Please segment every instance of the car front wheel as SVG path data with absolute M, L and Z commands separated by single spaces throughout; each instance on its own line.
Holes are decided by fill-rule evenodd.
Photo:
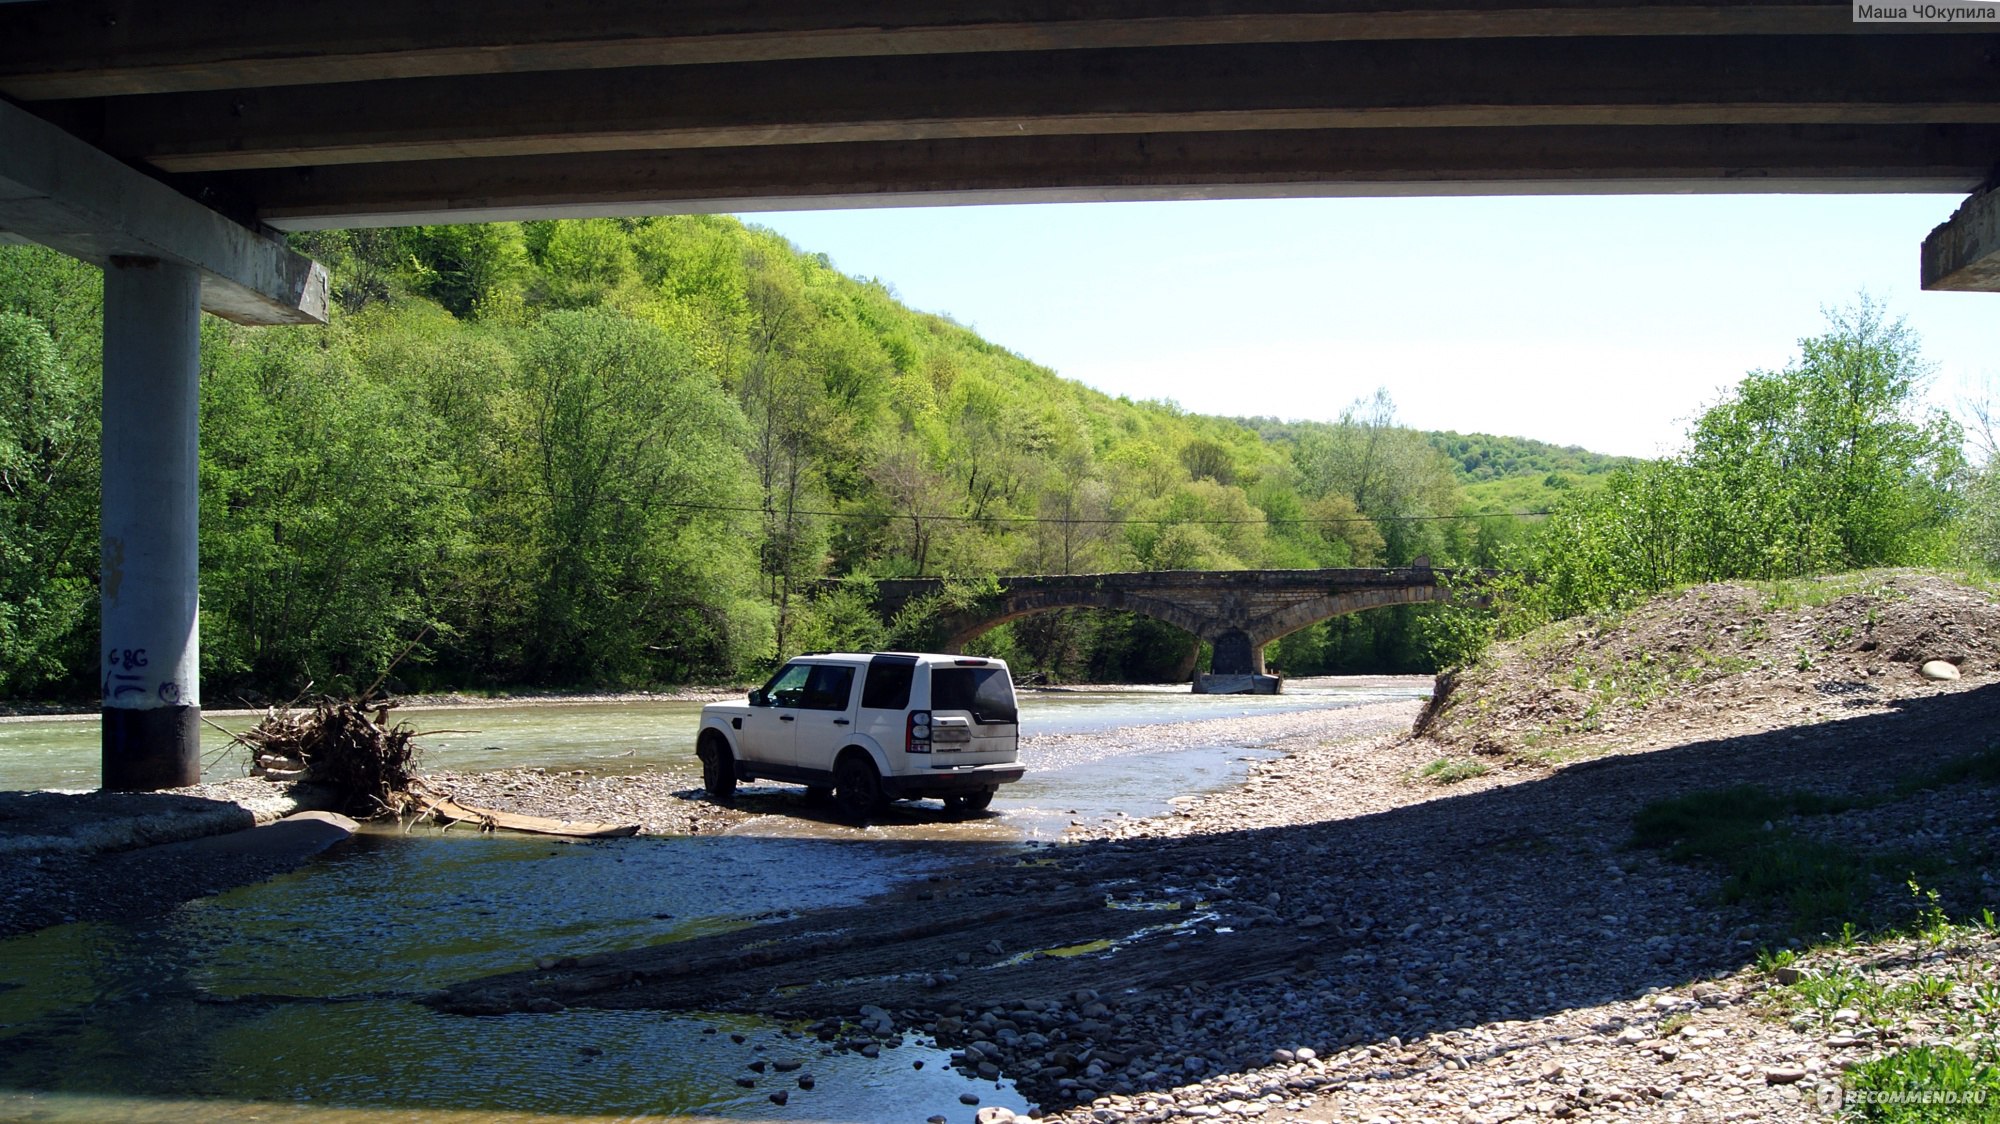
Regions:
M 737 782 L 734 759 L 729 747 L 718 739 L 711 738 L 706 741 L 698 753 L 702 763 L 704 787 L 713 800 L 726 804 L 733 800 Z

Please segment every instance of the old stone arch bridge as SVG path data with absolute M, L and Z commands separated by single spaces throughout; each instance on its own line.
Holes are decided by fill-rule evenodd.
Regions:
M 955 651 L 980 634 L 1012 619 L 1055 609 L 1085 607 L 1135 612 L 1172 624 L 1213 646 L 1211 673 L 1220 676 L 1262 675 L 1265 671 L 1263 648 L 1280 637 L 1331 617 L 1384 606 L 1446 600 L 1452 596 L 1446 584 L 1454 574 L 1472 575 L 1471 571 L 1443 571 L 1420 565 L 1411 567 L 1296 570 L 1172 571 L 999 578 L 998 592 L 965 609 L 947 611 L 939 617 L 942 650 Z M 877 606 L 887 617 L 915 600 L 943 591 L 942 578 L 883 580 L 876 585 Z

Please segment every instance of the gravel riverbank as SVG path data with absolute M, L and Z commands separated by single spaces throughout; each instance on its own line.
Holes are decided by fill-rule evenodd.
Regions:
M 1355 710 L 1276 715 L 1133 732 L 1133 736 L 1202 737 L 1201 725 L 1284 751 L 1230 789 L 1183 800 L 1166 816 L 1081 827 L 1059 844 L 959 869 L 867 906 L 805 913 L 768 924 L 751 945 L 735 934 L 545 966 L 457 986 L 438 1005 L 471 1013 L 586 1007 L 743 1011 L 807 1020 L 828 1051 L 880 1050 L 913 1034 L 952 1048 L 966 1074 L 1011 1078 L 1047 1118 L 1076 1122 L 1230 1119 L 1490 1124 L 1513 1120 L 1805 1121 L 1831 1118 L 1848 1066 L 1923 1044 L 1994 1057 L 1998 1028 L 1958 998 L 1995 985 L 2000 935 L 1971 927 L 1934 941 L 1877 942 L 1803 956 L 1793 977 L 1759 970 L 1758 954 L 1791 938 L 1780 900 L 1723 902 L 1724 870 L 1633 845 L 1635 816 L 1654 802 L 1741 785 L 1824 794 L 1837 803 L 1765 826 L 1843 847 L 1870 869 L 1927 854 L 1955 912 L 1994 900 L 2000 805 L 1983 774 L 1912 784 L 1986 748 L 2000 713 L 2000 685 L 1983 665 L 1942 684 L 1893 667 L 1872 675 L 1867 707 L 1807 707 L 1770 661 L 1745 667 L 1737 689 L 1755 706 L 1630 708 L 1614 741 L 1539 758 L 1515 743 L 1499 767 L 1438 770 L 1465 761 L 1463 744 L 1365 728 Z M 1836 971 L 1866 972 L 1873 988 L 1932 988 L 1943 1007 L 1791 1013 L 1804 999 L 1786 983 Z M 1506 706 L 1543 687 L 1526 676 L 1498 696 Z M 1692 687 L 1714 698 L 1727 688 L 1705 678 Z

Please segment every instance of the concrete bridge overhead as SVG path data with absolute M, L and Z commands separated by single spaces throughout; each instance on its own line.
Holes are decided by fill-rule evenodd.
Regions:
M 1213 646 L 1211 671 L 1217 675 L 1262 675 L 1265 671 L 1263 648 L 1279 638 L 1331 617 L 1383 606 L 1447 600 L 1451 595 L 1440 579 L 1449 580 L 1451 573 L 1422 566 L 1387 569 L 1169 571 L 1000 578 L 998 592 L 969 608 L 944 611 L 936 621 L 943 651 L 958 651 L 971 640 L 1002 623 L 1036 613 L 1067 608 L 1093 608 L 1135 612 L 1181 628 Z M 899 579 L 877 583 L 877 607 L 890 616 L 912 602 L 944 591 L 943 579 Z
M 1846 0 L 689 0 L 591 0 L 311 0 L 270 6 L 218 0 L 6 0 L 0 3 L 0 240 L 37 241 L 106 267 L 104 550 L 105 784 L 155 788 L 198 776 L 195 575 L 196 326 L 202 310 L 253 325 L 324 321 L 327 275 L 276 237 L 287 230 L 518 218 L 1058 200 L 1606 192 L 1954 192 L 1969 198 L 1921 247 L 1925 287 L 2000 291 L 2000 23 L 1861 24 Z

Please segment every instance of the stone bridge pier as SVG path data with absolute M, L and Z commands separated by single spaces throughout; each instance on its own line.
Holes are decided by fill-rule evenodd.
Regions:
M 1378 607 L 1446 599 L 1450 595 L 1439 582 L 1447 574 L 1424 565 L 1384 569 L 1177 571 L 1000 578 L 998 591 L 970 606 L 945 609 L 936 619 L 939 647 L 956 652 L 975 637 L 1009 620 L 1056 609 L 1084 607 L 1137 612 L 1180 628 L 1212 646 L 1211 672 L 1196 681 L 1196 690 L 1275 690 L 1277 683 L 1265 674 L 1264 646 L 1290 633 L 1332 617 Z M 916 600 L 943 592 L 941 579 L 901 579 L 877 584 L 878 607 L 887 616 Z

